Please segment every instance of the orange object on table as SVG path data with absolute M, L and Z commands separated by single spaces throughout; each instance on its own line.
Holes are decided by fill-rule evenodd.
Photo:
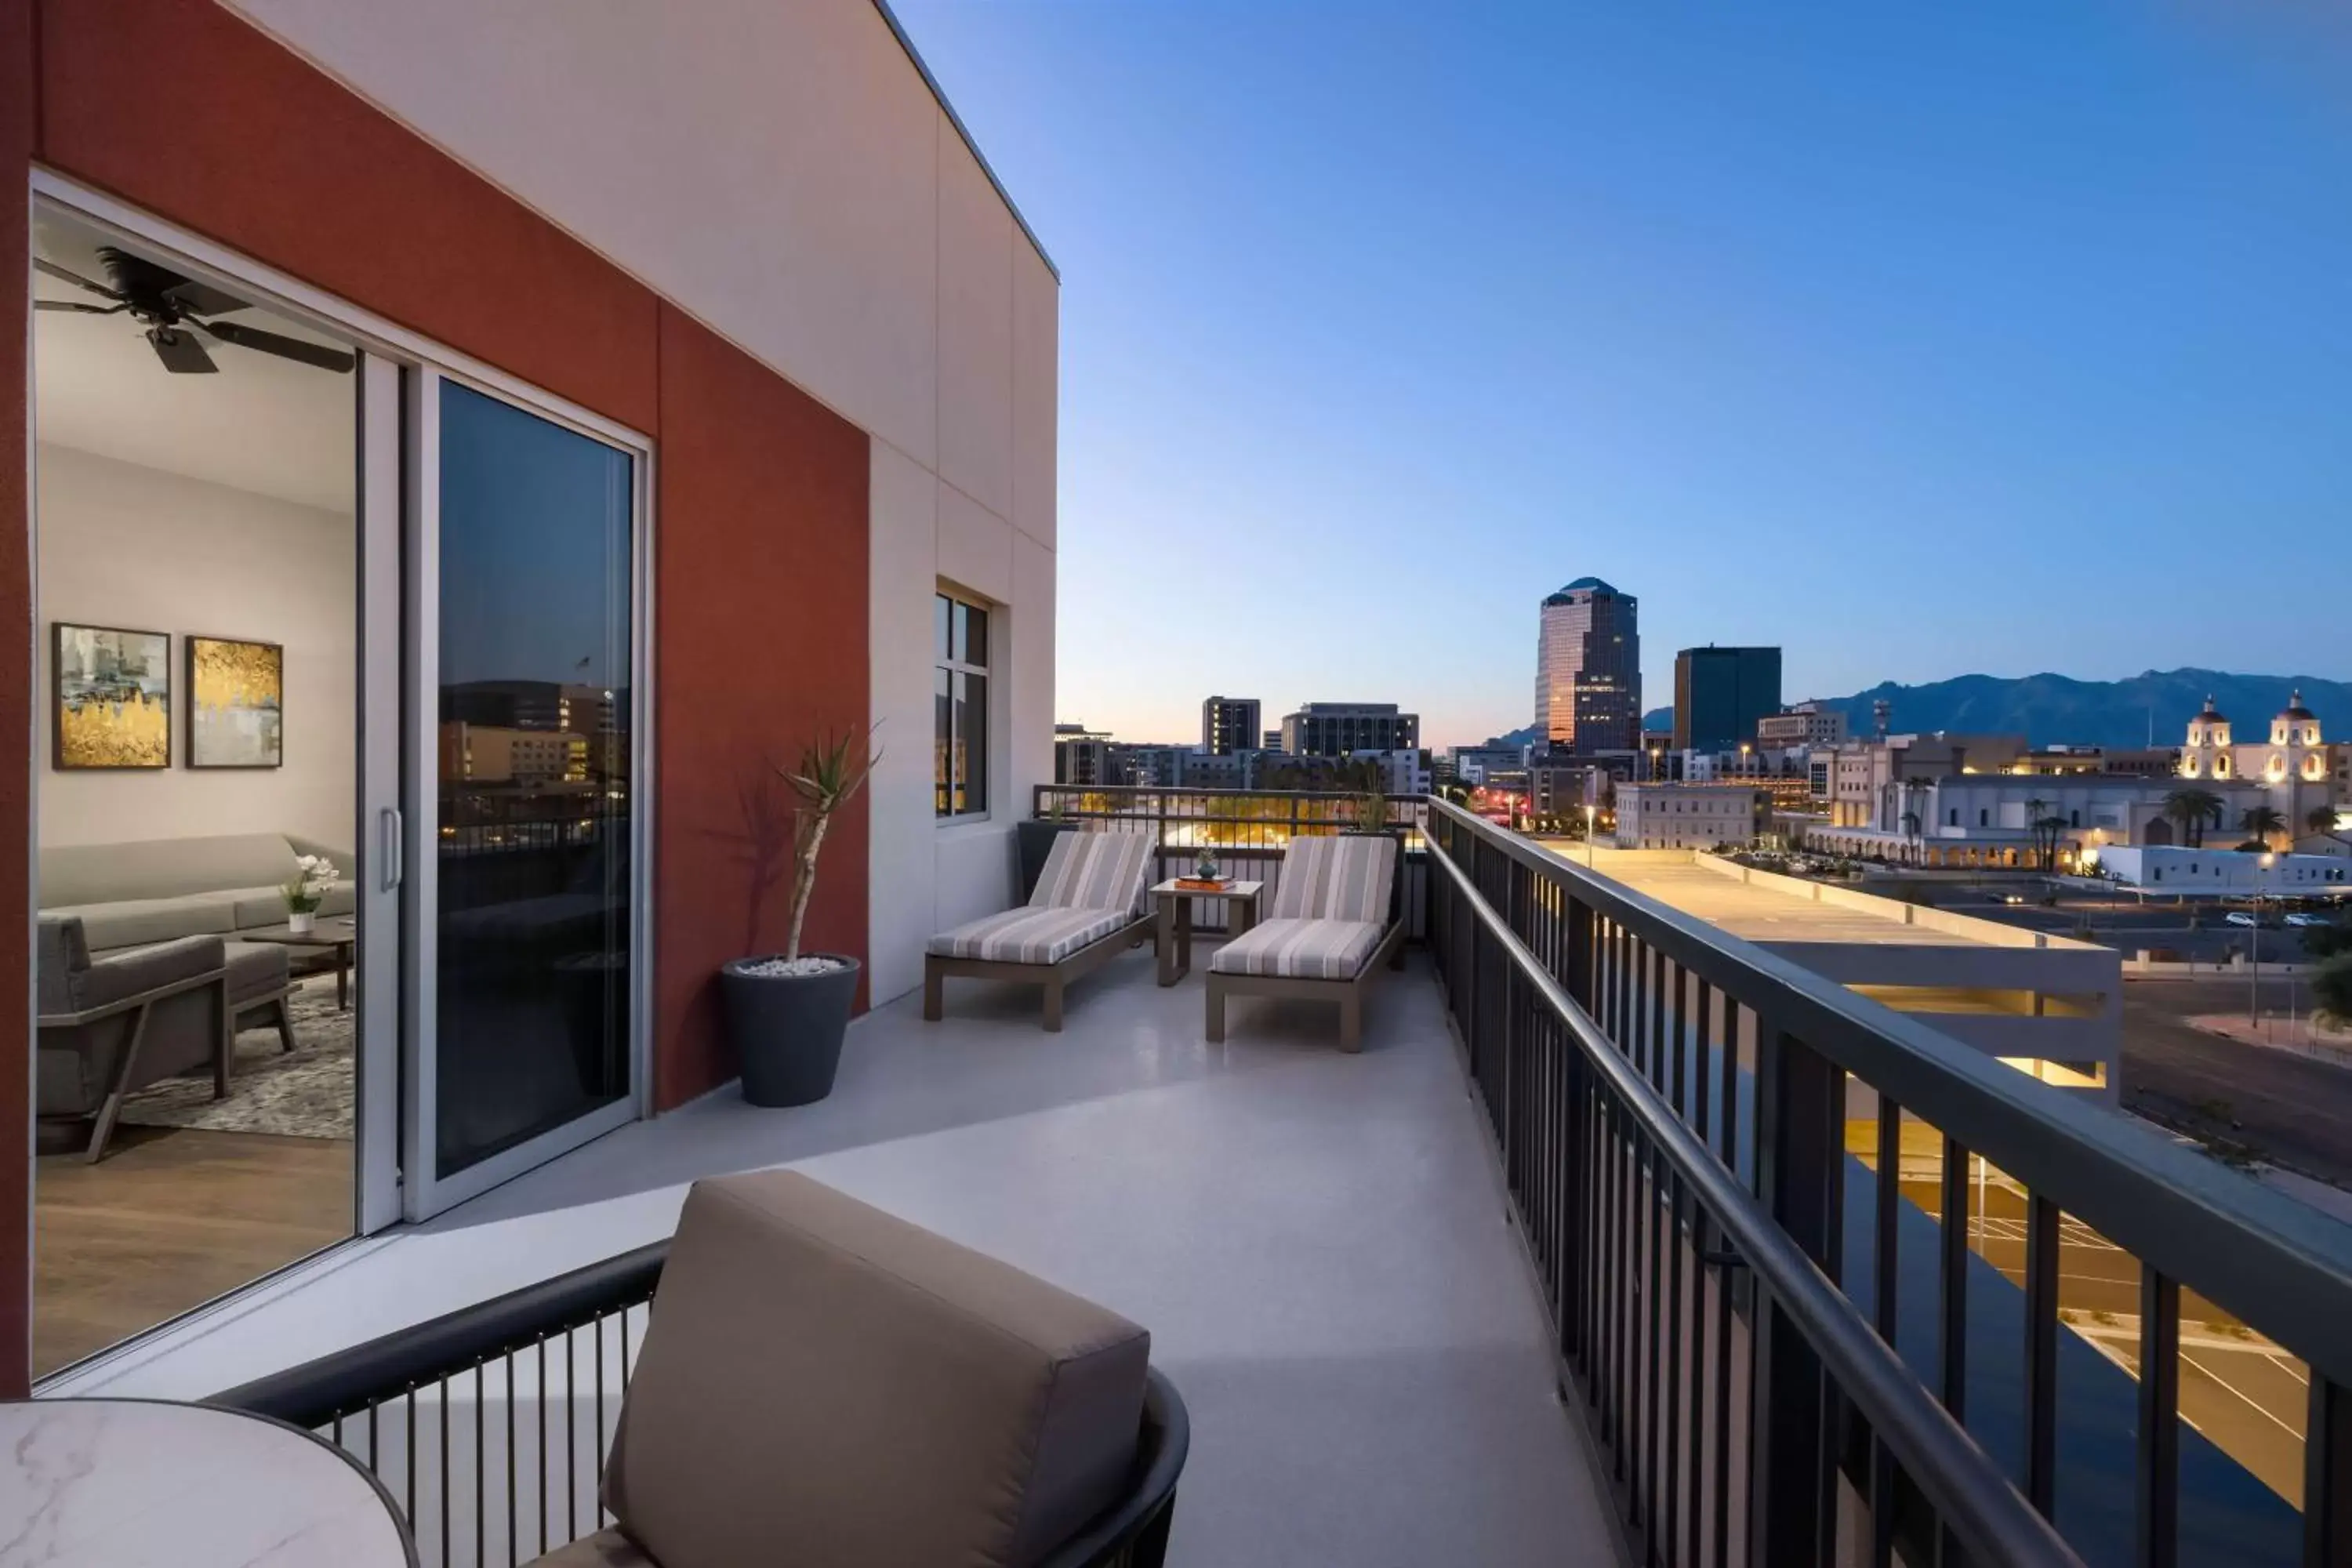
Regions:
M 1217 892 L 1226 890 L 1232 884 L 1229 880 L 1205 879 L 1188 878 L 1178 878 L 1174 884 L 1179 889 L 1190 891 Z

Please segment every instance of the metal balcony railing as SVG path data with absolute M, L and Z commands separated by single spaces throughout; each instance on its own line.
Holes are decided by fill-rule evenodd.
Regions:
M 1884 1563 L 2346 1564 L 2352 1546 L 2352 1230 L 2117 1113 L 2080 1103 L 1931 1029 L 1439 801 L 1425 805 L 1430 940 L 1476 1097 L 1492 1128 L 1510 1201 L 1557 1332 L 1563 1394 L 1586 1410 L 1642 1560 L 1674 1564 Z

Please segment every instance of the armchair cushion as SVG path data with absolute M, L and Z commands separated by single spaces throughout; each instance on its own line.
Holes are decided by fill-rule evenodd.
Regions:
M 1053 964 L 1121 929 L 1129 918 L 1124 911 L 1089 908 L 1056 909 L 1026 906 L 985 916 L 930 938 L 927 951 L 944 956 L 1012 963 Z
M 194 936 L 92 960 L 79 919 L 43 915 L 40 920 L 38 990 L 40 1010 L 47 1015 L 87 1012 L 170 984 L 224 969 L 225 945 L 218 936 Z
M 794 1172 L 772 1170 L 698 1182 L 686 1202 L 607 1469 L 604 1500 L 628 1537 L 665 1568 L 721 1568 L 788 1559 L 798 1568 L 946 1563 L 1027 1568 L 1115 1500 L 1128 1478 L 1140 1426 L 1150 1337 L 1118 1315 L 854 1200 Z
M 1375 921 L 1286 919 L 1268 920 L 1221 946 L 1211 960 L 1212 973 L 1290 978 L 1345 980 L 1354 978 L 1378 946 L 1384 928 Z

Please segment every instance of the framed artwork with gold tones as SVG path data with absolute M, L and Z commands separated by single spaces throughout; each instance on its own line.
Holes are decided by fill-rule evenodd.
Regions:
M 187 765 L 192 768 L 274 768 L 282 765 L 283 651 L 280 644 L 191 635 L 183 637 L 187 674 Z
M 172 745 L 169 638 L 166 634 L 58 622 L 53 623 L 52 701 L 52 762 L 54 769 L 165 769 L 170 765 Z

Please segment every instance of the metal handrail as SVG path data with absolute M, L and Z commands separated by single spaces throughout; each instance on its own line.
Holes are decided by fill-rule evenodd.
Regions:
M 1689 1130 L 1662 1095 L 1626 1061 L 1448 855 L 1431 856 L 1465 895 L 1471 912 L 1576 1040 L 1591 1068 L 1634 1113 L 1643 1129 L 1699 1198 L 1742 1262 L 1791 1320 L 1841 1388 L 1961 1536 L 2000 1563 L 2079 1564 L 2080 1560 L 2054 1528 L 2009 1483 L 1965 1430 L 1928 1393 L 1853 1305 L 1796 1246 L 1715 1154 Z
M 2135 1257 L 2245 1321 L 2340 1384 L 2352 1379 L 2352 1249 L 2342 1225 L 2131 1120 L 2062 1094 L 1917 1021 L 1433 797 L 1428 807 L 1514 860 L 1574 887 L 1577 898 L 1646 941 L 1666 948 L 1688 972 L 1761 1013 L 1820 1054 L 1925 1120 Z

